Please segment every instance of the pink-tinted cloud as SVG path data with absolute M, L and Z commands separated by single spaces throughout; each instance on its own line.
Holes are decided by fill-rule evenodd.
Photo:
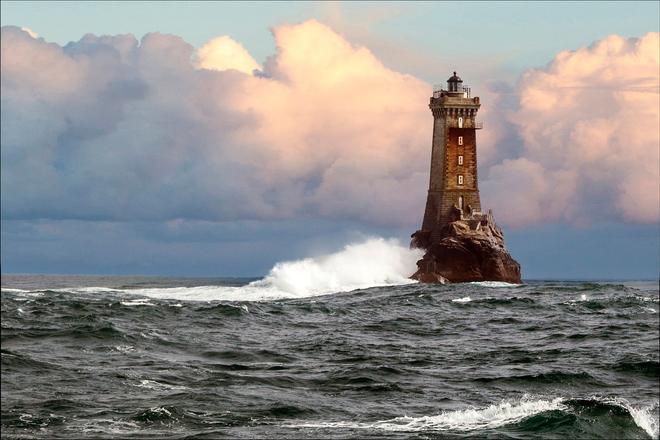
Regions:
M 31 29 L 27 27 L 21 27 L 21 31 L 22 30 L 26 32 L 33 38 L 39 38 L 39 35 Z
M 427 103 L 432 88 L 421 80 L 389 69 L 366 48 L 354 45 L 325 25 L 315 21 L 274 28 L 277 51 L 261 68 L 240 44 L 227 37 L 216 38 L 198 50 L 172 35 L 148 34 L 139 43 L 133 36 L 97 37 L 89 35 L 64 47 L 36 39 L 17 28 L 2 29 L 2 212 L 6 218 L 65 218 L 123 220 L 219 220 L 317 218 L 353 220 L 372 225 L 416 226 L 420 220 L 428 181 L 432 120 Z M 650 34 L 636 41 L 612 36 L 587 48 L 559 54 L 547 68 L 526 73 L 515 90 L 496 83 L 487 90 L 472 89 L 483 98 L 482 116 L 488 124 L 480 136 L 481 185 L 485 207 L 492 207 L 501 223 L 515 225 L 558 220 L 581 222 L 606 220 L 655 221 L 658 217 L 658 34 Z M 521 102 L 513 113 L 498 110 L 516 98 Z
M 519 108 L 510 118 L 522 139 L 522 150 L 517 158 L 506 160 L 490 169 L 482 186 L 488 194 L 488 200 L 501 213 L 499 217 L 508 224 L 521 225 L 533 222 L 559 220 L 582 223 L 623 219 L 636 222 L 655 222 L 659 219 L 660 81 L 660 49 L 658 33 L 650 33 L 640 38 L 627 39 L 614 35 L 579 50 L 560 52 L 545 69 L 531 70 L 524 74 L 518 85 Z
M 242 45 L 228 36 L 223 36 L 212 39 L 196 51 L 196 67 L 220 71 L 232 69 L 245 73 L 252 74 L 254 70 L 259 70 L 260 66 Z
M 225 38 L 215 39 L 197 51 L 176 36 L 147 34 L 139 44 L 132 36 L 106 37 L 87 36 L 64 47 L 36 40 L 16 28 L 3 28 L 2 49 L 3 141 L 3 214 L 9 217 L 133 218 L 273 219 L 306 216 L 355 220 L 384 225 L 415 223 L 423 203 L 432 116 L 424 106 L 430 92 L 428 84 L 386 68 L 367 48 L 354 46 L 326 26 L 313 20 L 297 25 L 274 29 L 277 51 L 259 74 L 251 74 L 252 58 L 237 44 Z
M 382 223 L 414 221 L 418 216 L 418 208 L 424 197 L 431 125 L 431 117 L 425 105 L 430 91 L 429 86 L 418 79 L 388 69 L 364 47 L 355 47 L 328 27 L 315 21 L 309 21 L 300 25 L 280 27 L 274 30 L 279 53 L 268 62 L 265 69 L 266 77 L 246 78 L 239 93 L 232 95 L 232 106 L 255 115 L 259 121 L 259 128 L 252 134 L 252 143 L 269 146 L 263 161 L 259 163 L 261 175 L 265 182 L 280 178 L 290 181 L 318 182 L 312 192 L 302 197 L 322 215 L 355 218 Z

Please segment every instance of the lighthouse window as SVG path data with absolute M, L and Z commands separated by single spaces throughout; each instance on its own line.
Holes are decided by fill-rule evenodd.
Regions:
M 464 182 L 463 176 L 464 175 L 458 175 L 458 185 L 463 185 L 463 180 Z
M 463 136 L 459 136 L 458 139 L 458 145 L 463 145 Z
M 463 128 L 463 117 L 459 117 L 458 120 L 458 128 Z
M 463 155 L 459 155 L 458 158 L 458 165 L 463 165 Z

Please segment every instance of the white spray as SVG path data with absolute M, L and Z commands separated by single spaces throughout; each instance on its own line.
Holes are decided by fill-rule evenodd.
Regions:
M 416 269 L 416 261 L 422 257 L 422 250 L 412 250 L 393 239 L 369 238 L 362 242 L 347 245 L 339 251 L 331 254 L 294 261 L 277 263 L 264 278 L 241 287 L 215 286 L 135 289 L 119 291 L 154 298 L 199 301 L 223 300 L 236 301 L 256 301 L 308 297 L 377 286 L 408 284 L 414 282 L 408 278 Z

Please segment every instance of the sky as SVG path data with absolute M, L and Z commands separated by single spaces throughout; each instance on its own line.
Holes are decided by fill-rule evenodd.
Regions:
M 486 127 L 478 133 L 479 175 L 483 207 L 492 207 L 511 253 L 522 265 L 524 279 L 654 279 L 658 277 L 660 158 L 659 2 L 319 2 L 1 2 L 2 33 L 1 258 L 2 273 L 148 274 L 182 276 L 260 276 L 277 262 L 316 255 L 371 236 L 395 237 L 405 243 L 420 224 L 428 182 L 432 119 L 427 106 L 433 84 L 442 84 L 454 69 L 483 101 L 480 116 Z

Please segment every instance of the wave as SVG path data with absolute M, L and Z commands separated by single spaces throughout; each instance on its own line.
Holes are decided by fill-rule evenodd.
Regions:
M 650 407 L 636 408 L 624 399 L 613 399 L 594 397 L 587 399 L 568 399 L 560 397 L 549 399 L 532 399 L 528 396 L 523 396 L 519 401 L 506 400 L 486 407 L 443 412 L 433 416 L 410 417 L 406 416 L 369 423 L 348 421 L 305 423 L 287 426 L 294 428 L 330 428 L 363 429 L 408 432 L 431 431 L 468 431 L 493 429 L 511 425 L 523 429 L 530 425 L 544 425 L 553 419 L 565 417 L 567 423 L 574 423 L 582 414 L 598 416 L 603 414 L 602 423 L 608 423 L 612 417 L 607 415 L 615 413 L 624 419 L 622 425 L 632 424 L 653 438 L 658 438 L 658 422 L 652 413 L 658 407 L 657 403 Z
M 3 373 L 15 370 L 18 371 L 24 372 L 30 369 L 48 371 L 49 371 L 61 368 L 55 364 L 35 359 L 26 354 L 17 353 L 3 348 L 1 351 L 1 364 Z
M 660 438 L 660 429 L 658 417 L 654 417 L 652 414 L 653 409 L 658 407 L 657 402 L 654 407 L 640 408 L 634 408 L 626 403 L 624 405 L 633 418 L 636 425 L 643 429 L 651 438 L 656 439 Z
M 143 422 L 152 423 L 157 422 L 165 424 L 178 421 L 178 411 L 173 407 L 159 406 L 161 407 L 154 407 L 143 410 L 131 416 L 131 419 L 138 422 Z
M 479 429 L 495 428 L 501 426 L 514 423 L 532 415 L 547 411 L 558 410 L 565 408 L 560 397 L 550 400 L 529 400 L 524 398 L 518 402 L 505 401 L 480 409 L 469 409 L 444 412 L 434 416 L 411 417 L 406 416 L 370 423 L 348 422 L 326 422 L 301 424 L 294 427 L 309 428 L 338 428 L 361 429 L 379 429 L 387 431 L 403 431 L 410 432 L 417 431 L 436 430 L 469 431 Z
M 121 301 L 120 304 L 126 306 L 155 306 L 157 305 L 152 303 L 147 300 L 137 299 L 133 299 L 135 300 L 125 301 Z
M 141 380 L 140 384 L 135 384 L 136 387 L 148 389 L 158 391 L 180 390 L 184 390 L 188 389 L 187 387 L 178 385 L 174 385 L 156 381 L 150 380 Z
M 133 289 L 125 292 L 163 299 L 208 301 L 210 300 L 257 301 L 316 296 L 378 286 L 400 285 L 416 282 L 408 278 L 415 270 L 416 262 L 421 256 L 421 250 L 411 250 L 392 239 L 371 238 L 361 243 L 347 245 L 340 251 L 327 255 L 294 261 L 277 263 L 264 278 L 240 287 L 222 286 L 208 286 L 159 289 Z
M 595 377 L 585 372 L 577 372 L 573 373 L 558 371 L 551 371 L 546 373 L 506 376 L 484 377 L 475 378 L 474 381 L 483 383 L 500 382 L 527 382 L 536 384 L 543 383 L 580 384 L 589 383 L 602 385 Z
M 469 303 L 476 303 L 488 305 L 496 305 L 494 306 L 503 305 L 519 304 L 526 305 L 533 305 L 536 303 L 534 299 L 526 297 L 521 297 L 515 296 L 511 297 L 503 296 L 496 297 L 490 296 L 478 298 L 473 298 L 469 296 L 453 299 L 450 302 L 462 304 Z
M 520 284 L 515 284 L 506 282 L 494 281 L 481 281 L 479 282 L 472 282 L 468 283 L 476 286 L 492 288 L 515 287 L 519 287 L 522 285 Z
M 89 293 L 112 292 L 116 292 L 122 289 L 117 289 L 106 287 L 78 287 L 72 288 L 68 287 L 66 288 L 49 289 L 49 291 L 60 293 L 82 293 L 80 294 Z
M 412 250 L 401 245 L 396 239 L 369 238 L 362 243 L 346 245 L 341 251 L 326 256 L 276 264 L 264 279 L 249 284 L 261 287 L 273 287 L 277 290 L 298 296 L 306 296 L 310 293 L 319 294 L 348 291 L 375 286 L 408 284 L 414 282 L 409 277 L 415 270 L 417 260 L 421 258 L 423 252 L 418 249 Z
M 593 313 L 598 313 L 605 309 L 612 308 L 616 309 L 621 312 L 627 308 L 627 313 L 652 313 L 654 314 L 658 312 L 655 308 L 650 307 L 652 302 L 658 302 L 658 297 L 648 297 L 637 294 L 629 295 L 619 295 L 608 297 L 582 294 L 578 297 L 562 302 L 562 305 L 569 306 L 574 309 L 580 308 L 589 310 Z
M 49 291 L 60 293 L 89 294 L 92 300 L 94 294 L 104 293 L 136 295 L 158 299 L 193 301 L 263 301 L 316 296 L 380 286 L 402 285 L 417 282 L 408 278 L 416 270 L 416 261 L 420 259 L 423 252 L 418 249 L 411 250 L 394 239 L 368 238 L 365 241 L 346 245 L 343 249 L 327 255 L 277 263 L 264 278 L 242 286 L 207 286 L 160 288 L 140 288 L 136 289 L 97 287 L 83 287 L 55 289 Z M 2 287 L 2 291 L 26 295 L 46 291 L 27 291 Z M 145 301 L 133 300 L 120 303 L 126 306 L 144 306 L 153 305 Z
M 616 371 L 629 374 L 635 374 L 644 376 L 657 378 L 660 377 L 660 362 L 657 360 L 631 359 L 624 359 L 614 364 L 612 368 Z

